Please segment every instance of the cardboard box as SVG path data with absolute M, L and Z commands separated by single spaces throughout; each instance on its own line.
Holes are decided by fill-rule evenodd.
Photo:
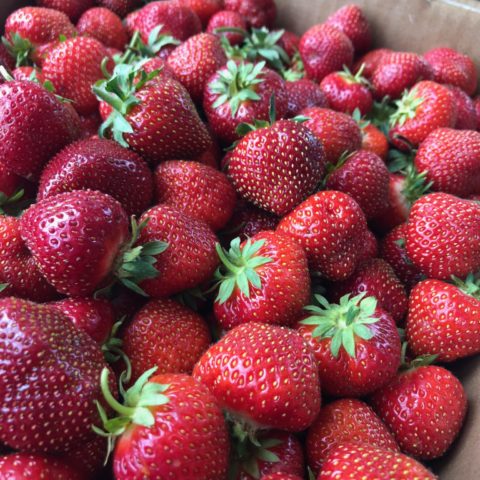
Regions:
M 415 51 L 421 53 L 435 46 L 449 46 L 470 55 L 480 67 L 480 43 L 476 37 L 480 26 L 480 2 L 475 0 L 304 0 L 276 0 L 279 7 L 278 25 L 300 34 L 309 27 L 324 20 L 331 12 L 348 3 L 356 3 L 362 7 L 372 25 L 376 45 L 399 50 Z M 480 440 L 480 358 L 470 358 L 449 366 L 460 379 L 465 387 L 469 400 L 469 411 L 465 426 L 455 444 L 444 458 L 430 465 L 433 471 L 441 476 L 441 480 L 480 480 L 480 456 L 479 452 Z M 21 6 L 34 3 L 26 0 L 0 0 L 0 20 L 2 24 L 10 11 Z

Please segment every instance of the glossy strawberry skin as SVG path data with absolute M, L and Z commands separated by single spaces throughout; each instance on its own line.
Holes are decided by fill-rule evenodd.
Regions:
M 369 124 L 361 129 L 362 137 L 362 150 L 365 150 L 373 152 L 385 161 L 386 161 L 388 153 L 389 147 L 387 138 L 378 128 L 371 124 Z
M 189 8 L 195 12 L 198 16 L 201 21 L 203 26 L 206 27 L 209 21 L 212 16 L 220 11 L 223 7 L 223 0 L 177 0 L 179 4 Z
M 449 89 L 453 95 L 457 106 L 457 119 L 455 125 L 455 129 L 466 130 L 476 130 L 478 121 L 477 114 L 474 102 L 471 97 L 466 94 L 463 90 L 458 87 L 450 86 Z
M 77 139 L 80 135 L 80 122 L 77 114 L 71 107 L 58 101 L 55 96 L 33 82 L 25 82 L 13 81 L 0 85 L 0 153 L 2 161 L 7 168 L 18 175 L 33 180 L 37 179 L 45 163 L 54 155 L 69 143 Z
M 344 398 L 330 403 L 323 407 L 319 415 L 308 431 L 306 443 L 306 449 L 309 467 L 318 474 L 326 457 L 336 446 L 345 442 L 350 442 L 360 444 L 365 444 L 397 452 L 399 448 L 393 436 L 386 426 L 367 404 L 357 399 Z
M 392 431 L 402 451 L 418 458 L 427 459 L 433 459 L 443 455 L 455 438 L 461 428 L 467 409 L 467 402 L 466 395 L 460 382 L 452 373 L 441 367 L 429 365 L 417 368 L 401 373 L 388 385 L 378 390 L 370 399 L 374 409 Z
M 170 299 L 164 300 L 151 300 L 137 312 L 131 322 L 127 325 L 122 334 L 123 350 L 130 360 L 132 367 L 132 381 L 136 380 L 142 373 L 154 366 L 158 367 L 157 374 L 172 373 L 180 373 L 191 374 L 195 364 L 211 343 L 211 337 L 206 323 L 202 317 L 192 310 Z
M 378 49 L 374 49 L 368 52 L 359 58 L 355 63 L 353 68 L 353 72 L 357 73 L 363 65 L 362 75 L 369 80 L 370 80 L 374 72 L 377 67 L 382 61 L 386 54 L 392 53 L 392 50 L 384 48 L 380 48 Z
M 118 201 L 103 193 L 87 190 L 63 193 L 43 200 L 31 206 L 22 216 L 20 226 L 21 234 L 37 265 L 42 274 L 59 292 L 73 296 L 88 296 L 109 280 L 117 257 L 129 239 L 129 218 Z
M 308 79 L 299 79 L 301 80 L 287 81 L 285 85 L 288 98 L 288 105 L 287 118 L 295 117 L 304 109 L 312 107 L 328 108 L 328 102 L 324 94 L 318 84 Z
M 221 10 L 213 15 L 209 20 L 206 32 L 226 37 L 231 45 L 238 45 L 242 43 L 244 36 L 240 34 L 232 32 L 215 33 L 216 29 L 225 28 L 236 28 L 247 31 L 247 26 L 245 18 L 239 12 L 225 10 Z
M 229 449 L 228 434 L 223 415 L 215 400 L 205 387 L 187 375 L 177 374 L 166 374 L 153 377 L 148 382 L 169 385 L 164 393 L 169 399 L 167 404 L 150 408 L 156 420 L 152 427 L 133 425 L 121 436 L 116 445 L 113 463 L 114 476 L 118 480 L 143 480 L 146 471 L 154 478 L 194 478 L 198 480 L 222 480 L 226 477 Z M 172 435 L 179 440 L 172 443 Z
M 230 331 L 204 354 L 195 367 L 193 376 L 207 386 L 216 398 L 220 406 L 232 414 L 252 424 L 289 431 L 301 431 L 310 425 L 320 410 L 320 388 L 317 369 L 313 353 L 298 333 L 283 327 L 254 323 L 247 323 L 239 326 Z
M 277 215 L 284 215 L 292 210 L 312 192 L 322 179 L 325 169 L 325 155 L 321 144 L 312 131 L 301 124 L 288 120 L 280 120 L 271 126 L 250 132 L 241 139 L 233 151 L 228 164 L 228 174 L 239 194 L 244 198 L 257 206 Z
M 299 45 L 299 50 L 308 78 L 320 83 L 324 77 L 330 73 L 342 69 L 344 65 L 350 67 L 353 60 L 354 49 L 351 41 L 344 33 L 333 26 L 325 24 L 320 24 L 312 27 L 302 36 Z
M 245 17 L 249 27 L 260 28 L 263 26 L 270 28 L 272 27 L 276 18 L 277 11 L 275 1 L 273 0 L 225 0 L 224 3 L 226 10 L 236 11 Z
M 55 156 L 44 169 L 41 176 L 37 197 L 39 201 L 64 192 L 89 189 L 98 191 L 108 194 L 121 203 L 128 215 L 139 215 L 150 206 L 153 196 L 153 182 L 152 175 L 146 163 L 140 156 L 133 152 L 123 148 L 115 142 L 109 140 L 97 138 L 92 138 L 72 143 Z

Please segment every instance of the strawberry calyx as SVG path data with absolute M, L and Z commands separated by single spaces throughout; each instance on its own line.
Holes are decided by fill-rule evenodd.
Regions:
M 355 108 L 352 114 L 352 117 L 362 131 L 362 135 L 364 134 L 363 130 L 372 123 L 371 121 L 364 117 L 362 117 L 362 115 L 359 109 L 360 108 Z
M 346 83 L 351 84 L 358 84 L 370 87 L 370 82 L 363 76 L 363 72 L 366 64 L 362 64 L 358 71 L 354 74 L 346 65 L 343 65 L 343 70 L 338 72 L 337 71 L 337 75 L 343 79 Z
M 33 44 L 29 40 L 24 38 L 20 35 L 15 32 L 10 35 L 10 39 L 7 39 L 4 35 L 2 38 L 2 42 L 5 47 L 10 55 L 15 59 L 16 63 L 16 67 L 25 66 L 29 66 L 33 65 L 31 58 L 34 48 Z
M 281 72 L 284 79 L 291 82 L 299 80 L 305 78 L 305 71 L 303 62 L 300 55 L 298 51 L 293 55 L 290 63 L 291 67 Z
M 476 299 L 480 299 L 480 278 L 476 278 L 478 277 L 472 273 L 467 275 L 465 281 L 455 276 L 451 276 L 453 284 L 459 288 L 462 292 Z
M 400 99 L 395 102 L 396 110 L 390 117 L 389 124 L 390 122 L 390 127 L 401 126 L 408 120 L 415 118 L 417 111 L 418 107 L 424 102 L 423 98 L 417 96 L 417 92 L 414 87 L 411 91 L 406 91 Z
M 378 322 L 379 318 L 373 317 L 377 306 L 377 300 L 373 297 L 365 297 L 365 291 L 353 297 L 349 294 L 345 295 L 341 297 L 338 304 L 332 304 L 324 297 L 320 295 L 314 295 L 318 305 L 309 305 L 304 309 L 313 314 L 299 323 L 315 327 L 312 333 L 312 337 L 322 339 L 330 338 L 331 342 L 330 349 L 333 356 L 337 359 L 341 346 L 345 350 L 350 357 L 355 358 L 356 354 L 355 346 L 357 338 L 367 341 L 373 338 L 374 334 L 368 326 Z
M 403 372 L 414 370 L 420 367 L 430 365 L 434 363 L 438 356 L 437 354 L 431 355 L 422 355 L 412 359 L 408 359 L 407 356 L 408 342 L 404 341 L 402 344 L 401 353 L 401 361 L 400 370 Z
M 229 250 L 224 249 L 217 243 L 216 248 L 221 264 L 215 273 L 215 277 L 218 281 L 219 289 L 216 301 L 223 305 L 232 295 L 237 287 L 245 297 L 250 298 L 250 285 L 257 289 L 261 289 L 261 279 L 257 272 L 258 268 L 273 261 L 271 258 L 258 255 L 259 250 L 264 246 L 266 240 L 260 240 L 252 242 L 249 238 L 241 249 L 240 245 L 241 239 L 238 237 L 232 240 Z
M 408 210 L 413 204 L 413 203 L 428 192 L 434 182 L 427 182 L 426 179 L 427 171 L 419 173 L 411 163 L 405 170 L 405 175 L 401 192 L 406 202 Z

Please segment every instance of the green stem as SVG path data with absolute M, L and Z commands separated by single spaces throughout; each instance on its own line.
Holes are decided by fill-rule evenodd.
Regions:
M 105 399 L 109 406 L 114 410 L 120 414 L 127 417 L 131 417 L 136 410 L 133 408 L 127 407 L 118 402 L 114 397 L 110 391 L 108 383 L 109 369 L 105 367 L 102 371 L 101 376 L 100 386 Z

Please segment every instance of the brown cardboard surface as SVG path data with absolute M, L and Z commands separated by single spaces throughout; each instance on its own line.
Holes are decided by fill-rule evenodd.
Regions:
M 435 46 L 450 46 L 472 56 L 478 66 L 480 66 L 480 43 L 477 38 L 480 27 L 480 1 L 471 0 L 308 0 L 276 0 L 279 7 L 279 25 L 301 34 L 310 26 L 321 22 L 332 12 L 341 6 L 350 3 L 356 3 L 362 7 L 371 23 L 376 44 L 399 50 L 408 50 L 422 53 Z M 469 411 L 466 424 L 459 438 L 447 456 L 430 466 L 444 480 L 480 480 L 480 358 L 471 358 L 451 366 L 464 385 L 469 399 Z M 30 3 L 26 0 L 0 0 L 0 19 L 1 25 L 8 14 L 16 7 Z

